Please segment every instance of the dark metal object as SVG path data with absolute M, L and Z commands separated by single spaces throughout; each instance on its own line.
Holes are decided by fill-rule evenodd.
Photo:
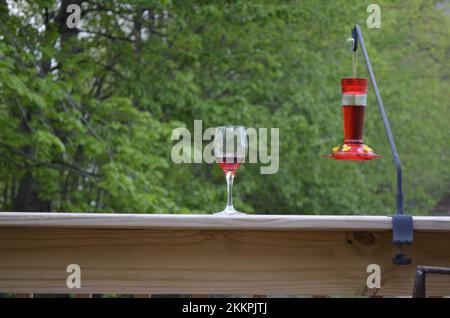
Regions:
M 429 274 L 433 274 L 450 275 L 450 268 L 439 267 L 423 266 L 417 266 L 416 271 L 416 275 L 415 280 L 412 297 L 415 298 L 425 298 L 426 296 L 426 275 Z
M 356 51 L 358 46 L 358 39 L 365 59 L 368 72 L 372 82 L 376 97 L 378 105 L 379 110 L 382 117 L 387 136 L 390 144 L 391 150 L 394 160 L 397 171 L 397 214 L 402 216 L 403 212 L 403 203 L 402 180 L 402 168 L 398 153 L 394 139 L 391 130 L 390 126 L 389 121 L 386 114 L 373 71 L 371 65 L 369 57 L 365 47 L 360 27 L 357 24 L 352 31 L 352 35 L 354 36 L 354 51 Z
M 396 214 L 393 218 L 393 243 L 397 245 L 398 249 L 396 256 L 393 259 L 394 264 L 399 265 L 411 264 L 411 259 L 406 258 L 401 251 L 401 244 L 411 244 L 413 240 L 413 226 L 412 217 L 408 216 L 403 216 L 403 201 L 402 178 L 402 168 L 395 142 L 390 126 L 376 81 L 375 77 L 365 45 L 363 37 L 359 25 L 356 25 L 352 30 L 352 36 L 354 41 L 353 46 L 353 51 L 357 50 L 359 41 L 365 59 L 366 65 L 375 93 L 379 111 L 381 115 L 388 139 L 396 168 L 397 174 Z
M 352 36 L 354 40 L 353 45 L 353 52 L 356 52 L 358 48 L 358 40 L 357 36 L 356 25 L 355 28 L 352 29 Z
M 394 215 L 392 217 L 393 239 L 393 244 L 411 244 L 413 240 L 413 220 L 412 216 L 408 215 Z
M 393 242 L 397 247 L 397 253 L 393 259 L 393 263 L 397 265 L 407 265 L 412 263 L 412 260 L 410 258 L 406 258 L 401 249 L 401 244 L 412 244 L 413 240 L 413 220 L 412 216 L 408 215 L 397 215 L 392 216 L 393 241 Z

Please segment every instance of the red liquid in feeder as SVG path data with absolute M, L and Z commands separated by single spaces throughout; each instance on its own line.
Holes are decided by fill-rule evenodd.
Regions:
M 344 105 L 342 109 L 343 109 L 344 138 L 344 143 L 354 143 L 363 144 L 363 133 L 365 110 L 365 106 L 357 105 Z

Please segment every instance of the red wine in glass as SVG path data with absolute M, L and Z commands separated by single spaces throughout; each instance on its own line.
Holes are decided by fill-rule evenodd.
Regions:
M 216 160 L 226 175 L 229 171 L 230 172 L 234 175 L 236 174 L 237 170 L 244 161 L 244 157 L 223 157 L 217 158 L 216 156 Z

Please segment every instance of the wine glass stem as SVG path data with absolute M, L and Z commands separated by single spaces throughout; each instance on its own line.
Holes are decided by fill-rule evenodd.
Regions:
M 232 172 L 230 171 L 228 171 L 226 175 L 227 189 L 227 208 L 232 208 L 234 211 L 232 195 L 233 182 L 234 176 Z

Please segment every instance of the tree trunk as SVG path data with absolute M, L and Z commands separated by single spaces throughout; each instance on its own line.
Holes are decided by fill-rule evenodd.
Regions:
M 47 200 L 42 200 L 38 195 L 39 191 L 39 187 L 36 183 L 33 177 L 31 172 L 27 172 L 21 179 L 17 195 L 15 198 L 13 206 L 13 211 L 22 212 L 46 212 L 51 211 L 51 201 Z
M 14 199 L 13 206 L 13 211 L 24 212 L 38 212 L 51 211 L 52 204 L 50 200 L 44 200 L 39 197 L 40 186 L 34 178 L 32 172 L 33 166 L 30 166 L 19 182 L 18 192 Z M 77 34 L 78 30 L 68 28 L 66 22 L 70 13 L 67 12 L 67 6 L 70 4 L 74 4 L 81 5 L 82 0 L 73 1 L 71 0 L 63 0 L 55 22 L 59 30 L 62 44 L 67 41 L 68 38 Z M 46 56 L 41 63 L 42 68 L 40 74 L 41 76 L 45 76 L 50 67 L 50 59 Z M 27 110 L 26 118 L 22 118 L 21 129 L 29 133 L 31 133 L 27 123 L 31 118 L 32 114 Z M 28 146 L 25 152 L 32 156 L 34 155 L 34 149 Z M 49 23 L 48 18 L 48 12 L 46 11 L 45 23 Z

